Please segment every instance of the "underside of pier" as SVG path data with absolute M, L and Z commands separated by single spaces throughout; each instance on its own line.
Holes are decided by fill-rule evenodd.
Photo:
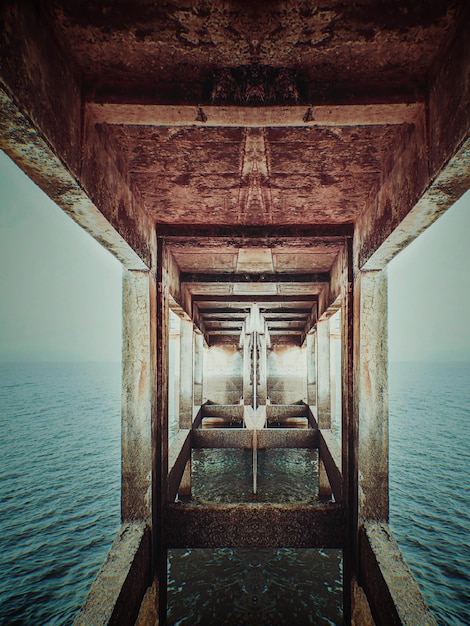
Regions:
M 123 263 L 122 527 L 75 623 L 80 624 L 164 624 L 166 620 L 167 549 L 182 547 L 335 547 L 343 550 L 344 624 L 430 624 L 434 622 L 392 536 L 388 522 L 387 263 L 470 188 L 470 5 L 463 0 L 361 0 L 354 2 L 199 0 L 195 2 L 12 0 L 0 6 L 0 147 L 69 215 Z M 194 505 L 183 500 L 190 487 L 191 449 L 221 447 L 253 449 L 254 491 L 258 448 L 318 448 L 321 494 L 332 494 L 328 502 L 278 504 L 262 503 Z M 170 371 L 170 313 L 180 318 L 178 375 Z M 177 380 L 178 429 L 169 447 L 169 391 Z M 333 339 L 340 345 L 340 372 L 333 376 L 330 358 Z M 335 410 L 341 435 L 338 441 L 331 427 Z M 334 405 L 333 378 L 341 399 L 339 411 Z

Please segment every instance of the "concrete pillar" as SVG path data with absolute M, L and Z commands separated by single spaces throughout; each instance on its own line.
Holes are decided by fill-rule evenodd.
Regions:
M 204 338 L 201 332 L 194 333 L 194 368 L 193 373 L 194 380 L 193 401 L 195 406 L 201 406 L 203 402 L 203 365 L 204 343 Z
M 193 325 L 192 321 L 182 319 L 180 327 L 180 356 L 179 399 L 179 428 L 191 428 L 193 413 L 193 347 L 194 343 L 193 332 Z
M 388 349 L 387 306 L 387 272 L 383 271 L 360 272 L 355 282 L 354 291 L 354 411 L 358 426 L 358 517 L 364 519 L 378 521 L 388 521 L 389 513 L 388 450 Z
M 266 405 L 267 401 L 267 333 L 260 333 L 258 336 L 259 347 L 258 366 L 258 405 Z
M 154 571 L 158 586 L 158 605 L 159 623 L 163 625 L 166 621 L 167 589 L 167 553 L 163 532 L 163 518 L 165 507 L 168 502 L 168 388 L 169 356 L 169 294 L 165 268 L 167 261 L 167 254 L 164 241 L 158 237 L 157 242 L 157 269 L 155 285 L 155 308 L 152 312 L 156 319 L 156 389 L 152 420 L 152 440 L 153 452 L 152 475 L 152 505 L 153 539 Z
M 311 333 L 307 335 L 307 341 L 306 345 L 307 351 L 307 404 L 310 406 L 317 406 L 317 364 L 316 360 L 317 354 L 317 346 L 316 348 L 317 337 L 317 333 Z
M 317 324 L 317 396 L 318 404 L 317 409 L 319 428 L 331 428 L 331 397 L 330 374 L 330 322 L 328 318 L 324 320 L 319 320 Z
M 155 358 L 155 351 L 151 341 L 155 328 L 155 320 L 151 313 L 151 304 L 150 273 L 143 271 L 129 271 L 123 270 L 123 317 L 122 334 L 123 338 L 122 357 L 122 470 L 121 515 L 123 522 L 145 519 L 150 521 L 151 515 L 151 470 L 152 464 L 151 431 L 152 400 L 155 392 L 155 379 L 152 375 L 151 365 Z

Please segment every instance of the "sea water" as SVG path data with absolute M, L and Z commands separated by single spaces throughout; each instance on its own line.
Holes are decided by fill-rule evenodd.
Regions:
M 120 457 L 120 366 L 112 364 L 17 364 L 0 366 L 0 624 L 70 624 L 86 596 L 91 583 L 107 553 L 119 525 Z M 470 624 L 469 542 L 470 532 L 470 495 L 468 487 L 470 432 L 470 365 L 399 365 L 390 368 L 390 406 L 391 522 L 398 543 L 440 625 Z M 310 605 L 311 623 L 339 623 L 340 611 L 332 609 L 331 598 L 339 597 L 341 564 L 337 554 L 326 551 L 181 551 L 172 551 L 170 565 L 170 595 L 181 586 L 186 607 L 197 607 L 193 623 L 208 623 L 205 615 L 237 624 L 262 623 L 266 610 L 275 616 L 277 598 L 287 614 L 303 603 Z M 229 617 L 222 589 L 231 589 L 239 595 Z M 181 604 L 173 609 L 174 623 L 191 623 L 181 612 Z M 297 572 L 307 580 L 305 586 L 293 584 L 289 576 Z

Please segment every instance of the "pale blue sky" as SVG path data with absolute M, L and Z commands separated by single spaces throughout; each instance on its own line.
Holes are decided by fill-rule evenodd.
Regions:
M 111 255 L 85 233 L 21 172 L 6 155 L 0 152 L 0 360 L 88 360 L 119 361 L 121 349 L 121 266 Z M 470 307 L 470 192 L 464 197 L 418 239 L 399 255 L 389 266 L 389 353 L 392 361 L 428 361 L 470 360 L 470 326 L 468 322 Z

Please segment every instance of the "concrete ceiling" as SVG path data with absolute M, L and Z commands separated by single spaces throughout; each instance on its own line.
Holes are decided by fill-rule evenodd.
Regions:
M 225 328 L 228 338 L 252 300 L 263 305 L 267 316 L 277 310 L 289 317 L 291 339 L 302 340 L 315 319 L 317 298 L 328 283 L 330 270 L 345 241 L 342 227 L 354 225 L 377 190 L 396 148 L 423 111 L 428 75 L 441 49 L 457 27 L 462 2 L 406 0 L 339 2 L 216 0 L 212 2 L 96 1 L 52 0 L 49 8 L 54 32 L 63 43 L 82 76 L 87 119 L 92 119 L 104 145 L 110 146 L 122 162 L 133 194 L 155 221 L 156 229 L 187 226 L 186 237 L 170 241 L 170 248 L 194 307 L 196 321 L 219 336 Z M 312 225 L 330 227 L 333 238 L 313 242 L 300 233 L 276 244 L 277 227 L 308 227 Z M 260 225 L 270 230 L 263 244 L 243 239 L 244 229 Z M 230 226 L 243 240 L 217 239 L 218 226 Z M 190 239 L 192 225 L 205 226 L 206 234 L 195 243 Z M 271 328 L 279 324 L 275 316 Z

